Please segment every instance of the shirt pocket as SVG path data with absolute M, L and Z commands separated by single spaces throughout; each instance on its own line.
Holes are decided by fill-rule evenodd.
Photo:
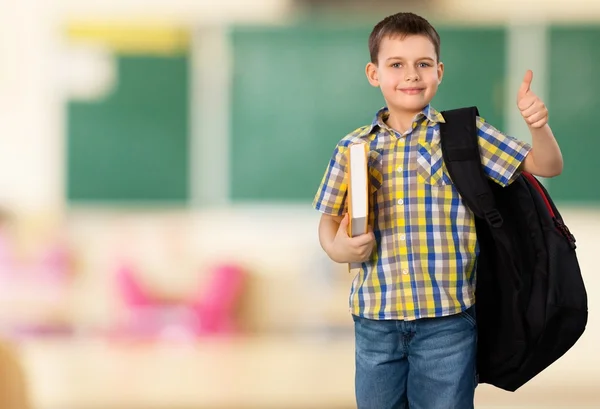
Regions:
M 445 170 L 442 153 L 441 144 L 439 143 L 432 144 L 428 142 L 418 142 L 417 153 L 417 177 L 418 181 L 429 185 L 440 186 L 450 185 L 452 183 L 450 178 Z
M 380 189 L 383 183 L 383 165 L 382 160 L 383 158 L 382 153 L 376 150 L 370 150 L 369 153 L 368 162 L 369 184 L 369 192 L 372 196 Z

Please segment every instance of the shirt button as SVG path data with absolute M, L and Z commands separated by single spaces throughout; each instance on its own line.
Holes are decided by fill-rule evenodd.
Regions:
M 397 169 L 397 172 L 400 173 L 404 170 L 403 169 L 400 165 Z
M 403 269 L 402 272 L 402 274 L 407 275 L 408 274 L 408 270 L 407 269 Z
M 397 201 L 398 205 L 403 205 L 403 203 L 404 203 L 402 199 L 400 199 Z
M 400 235 L 400 240 L 404 241 L 406 238 L 406 236 L 404 235 Z

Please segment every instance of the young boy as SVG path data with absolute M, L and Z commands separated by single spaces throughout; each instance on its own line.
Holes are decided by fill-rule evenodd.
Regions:
M 411 13 L 400 13 L 386 18 L 375 26 L 369 38 L 370 60 L 365 70 L 370 84 L 381 89 L 387 106 L 377 113 L 372 123 L 349 134 L 340 141 L 335 149 L 315 198 L 314 207 L 322 213 L 319 228 L 320 243 L 331 260 L 348 264 L 355 275 L 350 294 L 350 306 L 355 325 L 356 361 L 355 389 L 358 409 L 408 408 L 413 409 L 472 409 L 476 383 L 476 322 L 474 314 L 475 267 L 478 249 L 473 214 L 466 208 L 443 166 L 439 126 L 444 120 L 443 116 L 429 105 L 443 79 L 444 67 L 440 60 L 440 38 L 435 29 L 423 18 Z M 522 170 L 544 177 L 552 177 L 561 173 L 563 166 L 561 152 L 548 124 L 548 112 L 544 104 L 530 89 L 533 73 L 528 71 L 516 95 L 518 107 L 531 132 L 532 146 L 509 137 L 477 117 L 477 123 L 481 160 L 487 176 L 501 185 L 509 185 Z M 349 143 L 368 141 L 371 196 L 370 232 L 353 238 L 347 234 L 348 216 L 345 212 L 347 188 L 345 156 Z

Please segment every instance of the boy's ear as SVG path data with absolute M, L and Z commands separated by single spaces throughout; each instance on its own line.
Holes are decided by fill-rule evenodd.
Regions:
M 444 64 L 441 62 L 439 62 L 438 65 L 438 86 L 442 81 L 442 80 L 444 72 Z
M 366 67 L 366 75 L 370 84 L 375 87 L 379 87 L 379 81 L 378 76 L 377 67 L 374 63 L 370 62 L 369 62 Z

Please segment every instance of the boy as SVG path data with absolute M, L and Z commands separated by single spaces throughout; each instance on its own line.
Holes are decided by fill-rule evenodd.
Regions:
M 375 26 L 369 38 L 371 62 L 367 63 L 366 74 L 370 84 L 381 89 L 386 106 L 377 113 L 372 124 L 361 128 L 344 137 L 337 145 L 315 198 L 314 207 L 322 213 L 319 228 L 319 240 L 324 250 L 333 261 L 349 264 L 355 276 L 350 293 L 350 306 L 355 325 L 356 361 L 355 389 L 358 409 L 408 408 L 413 409 L 472 409 L 476 383 L 476 322 L 474 314 L 475 267 L 477 254 L 477 240 L 473 215 L 462 202 L 443 165 L 440 141 L 439 123 L 444 122 L 442 115 L 429 105 L 443 77 L 444 67 L 440 60 L 440 38 L 435 29 L 423 18 L 411 13 L 400 13 L 386 18 Z M 517 106 L 529 127 L 532 137 L 532 146 L 504 134 L 477 117 L 478 138 L 483 167 L 487 176 L 501 185 L 510 184 L 522 170 L 544 177 L 552 177 L 561 173 L 563 165 L 561 152 L 548 124 L 548 112 L 543 103 L 530 89 L 533 73 L 528 71 L 517 94 Z M 347 187 L 345 155 L 349 143 L 365 140 L 369 145 L 369 174 L 371 185 L 370 231 L 362 236 L 348 237 L 348 216 L 345 212 Z

